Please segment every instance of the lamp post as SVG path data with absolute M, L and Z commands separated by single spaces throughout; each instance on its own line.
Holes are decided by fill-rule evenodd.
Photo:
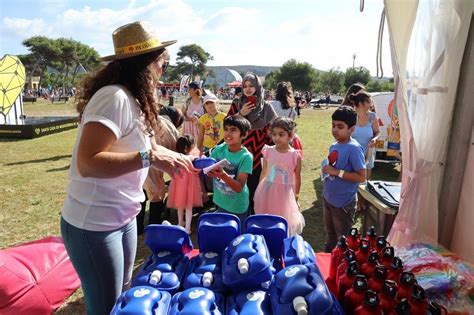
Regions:
M 355 65 L 356 54 L 355 52 L 352 56 L 353 60 L 353 67 L 354 69 Z

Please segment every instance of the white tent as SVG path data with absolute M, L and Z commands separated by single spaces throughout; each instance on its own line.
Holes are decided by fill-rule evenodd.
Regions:
M 458 138 L 453 139 L 453 134 L 461 122 L 465 134 L 471 136 L 474 113 L 471 109 L 473 97 L 472 88 L 463 88 L 467 81 L 472 80 L 472 31 L 468 43 L 468 37 L 474 6 L 474 0 L 385 0 L 385 12 L 390 35 L 390 41 L 396 89 L 395 98 L 399 112 L 401 134 L 403 175 L 400 209 L 389 236 L 389 240 L 396 245 L 422 241 L 433 243 L 440 241 L 445 246 L 456 249 L 456 253 L 467 260 L 474 261 L 474 235 L 470 225 L 472 221 L 456 220 L 458 213 L 472 218 L 473 191 L 467 193 L 466 198 L 470 198 L 470 209 L 459 211 L 459 196 L 462 190 L 463 178 L 458 178 L 458 191 L 447 189 L 450 179 L 445 179 L 449 172 L 458 171 L 462 176 L 466 170 L 474 170 L 472 153 L 469 162 L 467 153 L 469 146 L 464 145 L 463 165 L 452 166 L 452 158 L 447 149 L 453 147 L 462 148 Z M 459 117 L 453 114 L 463 110 L 468 112 L 471 117 Z M 452 238 L 453 231 L 466 231 L 463 237 Z M 467 180 L 472 179 L 465 187 L 472 187 L 473 174 L 464 176 Z M 444 200 L 449 198 L 453 200 L 447 210 Z M 460 81 L 461 65 L 464 55 L 463 72 Z M 466 104 L 469 93 L 471 105 Z M 465 72 L 470 64 L 470 74 Z M 459 119 L 453 121 L 453 116 Z

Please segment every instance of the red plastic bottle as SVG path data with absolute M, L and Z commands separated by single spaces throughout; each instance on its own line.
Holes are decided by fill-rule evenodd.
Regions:
M 354 313 L 356 315 L 379 315 L 381 314 L 381 310 L 379 306 L 379 301 L 378 294 L 375 292 L 371 290 L 367 290 L 365 294 L 364 299 L 363 305 L 357 307 Z
M 356 254 L 356 260 L 361 267 L 366 261 L 367 263 L 367 261 L 369 254 L 370 246 L 370 242 L 366 239 L 361 239 L 359 245 L 359 247 L 355 254 Z
M 410 272 L 402 272 L 400 276 L 398 290 L 398 299 L 400 300 L 405 299 L 409 299 L 411 296 L 413 287 L 416 281 L 414 274 Z
M 388 269 L 390 266 L 395 255 L 395 251 L 393 247 L 389 246 L 388 246 L 384 248 L 381 255 L 381 263 Z
M 382 291 L 380 295 L 380 307 L 383 312 L 383 314 L 387 314 L 390 312 L 394 312 L 396 304 L 397 284 L 395 281 L 391 280 L 387 280 L 384 282 L 384 286 Z
M 397 281 L 399 280 L 401 272 L 403 271 L 403 263 L 401 259 L 399 257 L 395 256 L 392 261 L 388 270 L 387 279 Z
M 367 280 L 365 276 L 361 275 L 357 275 L 354 280 L 352 288 L 351 288 L 345 293 L 343 303 L 343 308 L 346 314 L 354 314 L 355 309 L 363 304 L 365 293 L 368 288 Z
M 330 288 L 335 288 L 336 284 L 337 274 L 337 269 L 340 263 L 343 258 L 344 253 L 348 247 L 347 245 L 346 238 L 345 236 L 341 236 L 338 241 L 336 247 L 332 250 L 331 255 L 330 267 L 328 279 L 327 277 L 326 282 Z
M 353 284 L 355 277 L 358 273 L 358 266 L 356 261 L 352 261 L 348 266 L 346 270 L 345 274 L 341 275 L 341 276 L 338 280 L 337 290 L 337 294 L 338 300 L 342 303 L 346 292 Z
M 409 300 L 412 314 L 426 314 L 427 308 L 427 300 L 425 291 L 421 286 L 416 283 L 415 283 L 413 287 L 412 292 L 411 299 Z
M 389 246 L 387 241 L 386 240 L 385 236 L 378 236 L 376 239 L 375 248 L 378 252 L 380 254 L 382 253 L 383 249 L 387 246 Z
M 369 281 L 368 283 L 369 287 L 369 289 L 378 293 L 382 291 L 387 275 L 387 270 L 385 266 L 383 265 L 377 265 L 375 268 L 373 276 Z
M 376 266 L 378 264 L 379 256 L 378 252 L 376 250 L 372 250 L 368 257 L 367 262 L 361 265 L 360 269 L 360 273 L 366 276 L 368 279 L 372 277 Z
M 336 286 L 338 283 L 339 279 L 341 275 L 345 273 L 346 270 L 349 263 L 353 261 L 355 261 L 355 254 L 353 250 L 349 249 L 347 249 L 344 253 L 343 257 L 341 260 L 337 269 L 336 278 Z
M 370 226 L 368 230 L 365 237 L 370 243 L 371 249 L 374 249 L 375 247 L 377 235 L 376 230 L 374 226 Z
M 355 251 L 358 249 L 360 240 L 360 236 L 357 228 L 352 228 L 349 230 L 349 234 L 347 237 L 347 241 L 349 248 Z

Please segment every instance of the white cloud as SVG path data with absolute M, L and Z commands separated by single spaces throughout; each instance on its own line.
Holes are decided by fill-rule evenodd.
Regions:
M 23 39 L 36 35 L 43 35 L 47 36 L 52 33 L 52 27 L 47 24 L 43 19 L 37 18 L 31 20 L 20 18 L 16 18 L 4 17 L 3 23 L 6 29 L 13 33 L 10 35 L 15 35 Z
M 376 41 L 378 29 L 378 21 L 367 20 L 365 15 L 355 11 L 348 14 L 329 14 L 323 10 L 315 12 L 300 11 L 294 14 L 288 13 L 277 18 L 250 5 L 239 7 L 235 6 L 223 7 L 216 6 L 216 10 L 203 10 L 196 4 L 191 5 L 181 0 L 168 1 L 162 0 L 152 0 L 142 5 L 133 0 L 118 9 L 103 8 L 97 9 L 87 6 L 74 9 L 65 9 L 59 12 L 52 10 L 50 16 L 30 19 L 7 17 L 3 18 L 2 36 L 16 41 L 25 39 L 34 35 L 43 35 L 54 38 L 60 37 L 73 38 L 93 47 L 103 56 L 113 53 L 111 33 L 119 26 L 137 20 L 145 20 L 151 22 L 156 29 L 161 40 L 177 39 L 179 43 L 169 48 L 173 60 L 180 46 L 195 43 L 200 45 L 215 58 L 209 65 L 256 64 L 260 65 L 277 66 L 292 58 L 299 61 L 308 62 L 319 69 L 326 70 L 337 66 L 344 70 L 352 65 L 352 55 L 356 53 L 356 65 L 362 65 L 369 68 L 375 74 Z M 384 66 L 391 69 L 389 51 L 389 47 L 384 45 Z

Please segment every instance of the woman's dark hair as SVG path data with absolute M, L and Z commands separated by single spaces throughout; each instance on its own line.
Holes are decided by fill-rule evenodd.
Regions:
M 354 105 L 350 102 L 349 97 L 350 95 L 355 94 L 362 90 L 364 90 L 366 89 L 364 85 L 361 83 L 353 83 L 349 88 L 346 93 L 342 103 L 341 105 L 348 105 L 352 106 Z
M 289 134 L 294 131 L 296 127 L 296 123 L 291 119 L 287 117 L 277 117 L 270 125 L 270 130 L 273 130 L 273 128 L 280 128 L 288 132 Z
M 119 84 L 125 86 L 137 100 L 138 105 L 143 113 L 145 118 L 145 124 L 149 132 L 157 127 L 158 106 L 154 95 L 155 91 L 155 86 L 153 82 L 157 82 L 158 78 L 155 72 L 149 65 L 154 62 L 160 60 L 166 60 L 168 57 L 168 52 L 164 49 L 141 55 L 120 60 L 113 61 L 105 65 L 89 76 L 85 78 L 76 98 L 76 106 L 80 119 L 86 106 L 94 94 L 103 87 L 110 85 Z
M 349 95 L 349 100 L 353 105 L 354 107 L 358 107 L 359 104 L 371 99 L 371 95 L 366 92 L 367 91 L 361 90 L 358 93 Z
M 282 109 L 289 109 L 290 107 L 294 107 L 295 103 L 294 101 L 292 87 L 291 82 L 287 82 L 283 81 L 277 84 L 277 88 L 275 98 L 276 100 L 280 101 L 281 105 L 282 105 Z
M 176 144 L 176 150 L 178 153 L 187 154 L 187 153 L 195 143 L 195 140 L 193 136 L 191 135 L 185 134 L 187 135 L 180 136 L 177 141 Z

